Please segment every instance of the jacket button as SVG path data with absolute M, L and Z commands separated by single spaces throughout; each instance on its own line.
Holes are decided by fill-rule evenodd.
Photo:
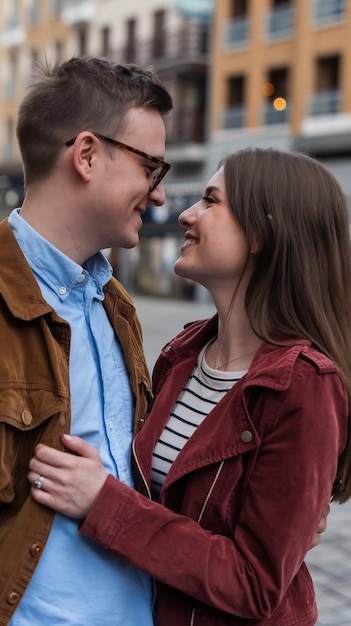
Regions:
M 42 545 L 39 543 L 35 543 L 31 546 L 30 551 L 31 555 L 35 557 L 39 557 L 42 552 Z
M 245 443 L 250 443 L 252 440 L 252 434 L 250 431 L 246 430 L 244 430 L 241 434 L 241 440 Z
M 171 350 L 172 346 L 170 345 L 169 345 L 164 348 L 164 352 L 169 352 Z
M 20 597 L 19 593 L 13 591 L 9 593 L 7 597 L 7 602 L 12 605 L 16 604 L 19 601 Z
M 26 409 L 25 408 L 22 412 L 21 417 L 23 424 L 27 426 L 31 424 L 33 419 L 32 414 Z
M 60 426 L 64 427 L 66 423 L 66 419 L 64 415 L 62 414 L 61 413 L 59 421 L 60 425 Z

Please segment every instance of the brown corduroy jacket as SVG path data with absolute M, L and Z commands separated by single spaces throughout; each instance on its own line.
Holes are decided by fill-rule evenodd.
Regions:
M 0 626 L 8 623 L 23 595 L 42 553 L 51 528 L 54 513 L 32 501 L 27 475 L 29 463 L 37 443 L 42 442 L 58 449 L 63 449 L 60 439 L 62 434 L 69 432 L 71 419 L 69 377 L 70 325 L 60 318 L 44 299 L 34 276 L 6 220 L 0 223 L 0 479 Z M 126 291 L 113 277 L 105 287 L 104 307 L 122 347 L 135 399 L 135 433 L 139 430 L 144 420 L 151 397 L 151 386 L 142 346 L 142 332 L 134 307 Z

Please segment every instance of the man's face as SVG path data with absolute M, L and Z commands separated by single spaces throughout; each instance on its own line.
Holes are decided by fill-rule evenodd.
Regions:
M 99 156 L 100 162 L 94 182 L 93 193 L 94 201 L 89 206 L 87 216 L 91 237 L 96 241 L 97 249 L 112 247 L 132 248 L 139 242 L 139 231 L 142 225 L 142 216 L 148 205 L 162 205 L 165 201 L 165 195 L 162 181 L 152 192 L 148 191 L 153 180 L 156 165 L 152 162 L 131 151 L 107 143 L 100 139 Z M 159 159 L 164 159 L 165 145 L 165 126 L 161 115 L 157 110 L 146 108 L 134 108 L 128 113 L 123 130 L 119 135 L 113 138 L 141 151 Z

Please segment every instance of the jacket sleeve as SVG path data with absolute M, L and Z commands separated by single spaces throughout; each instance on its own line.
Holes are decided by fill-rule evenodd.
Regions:
M 194 520 L 176 513 L 157 503 L 151 501 L 109 476 L 80 530 L 85 535 L 160 581 L 220 610 L 248 619 L 260 619 L 269 617 L 279 605 L 293 579 L 301 567 L 320 519 L 328 503 L 336 471 L 338 458 L 346 442 L 348 407 L 346 394 L 337 374 L 318 375 L 314 367 L 306 364 L 289 388 L 276 394 L 272 391 L 262 392 L 266 399 L 259 407 L 268 413 L 260 446 L 237 521 L 231 537 L 211 533 L 203 528 Z

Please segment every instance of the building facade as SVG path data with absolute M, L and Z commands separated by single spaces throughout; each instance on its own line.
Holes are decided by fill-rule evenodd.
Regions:
M 272 147 L 307 152 L 324 162 L 339 179 L 351 207 L 351 0 L 142 0 L 25 0 L 0 0 L 0 217 L 4 216 L 23 200 L 23 177 L 15 133 L 17 109 L 37 62 L 47 59 L 50 65 L 73 56 L 93 55 L 106 57 L 118 62 L 130 62 L 153 66 L 170 89 L 175 107 L 166 119 L 167 133 L 166 159 L 173 165 L 165 181 L 167 200 L 164 207 L 148 207 L 139 246 L 131 251 L 112 251 L 111 257 L 116 273 L 127 287 L 138 292 L 168 296 L 193 297 L 195 287 L 174 276 L 173 267 L 184 235 L 177 222 L 178 213 L 198 199 L 206 182 L 224 155 L 248 146 Z M 202 298 L 205 294 L 199 288 L 194 297 Z
M 168 138 L 166 156 L 173 166 L 167 178 L 167 204 L 163 207 L 148 207 L 140 245 L 137 250 L 112 254 L 115 269 L 126 285 L 142 292 L 170 295 L 182 295 L 182 284 L 173 274 L 172 267 L 180 247 L 177 239 L 182 235 L 177 220 L 178 213 L 190 204 L 202 185 L 206 156 L 205 146 L 209 56 L 210 0 L 130 0 L 126 3 L 121 0 L 0 0 L 0 68 L 0 216 L 5 217 L 13 207 L 20 205 L 23 199 L 23 181 L 21 163 L 15 133 L 17 110 L 37 63 L 47 60 L 51 65 L 73 56 L 91 55 L 106 57 L 119 63 L 130 62 L 154 67 L 171 91 L 175 107 L 166 120 Z
M 351 204 L 351 63 L 351 0 L 219 0 L 215 5 L 213 25 L 213 51 L 211 68 L 210 139 L 212 160 L 207 161 L 210 173 L 222 155 L 248 146 L 275 147 L 284 150 L 302 151 L 315 156 L 326 164 L 338 178 Z

